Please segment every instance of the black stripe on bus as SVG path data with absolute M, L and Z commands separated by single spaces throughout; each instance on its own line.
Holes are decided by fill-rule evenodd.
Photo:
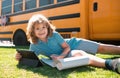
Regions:
M 0 38 L 0 40 L 9 41 L 11 41 L 11 38 Z
M 79 27 L 77 28 L 61 28 L 55 30 L 58 32 L 80 32 L 80 28 Z
M 10 25 L 21 24 L 28 23 L 28 20 L 22 20 L 24 21 L 12 22 L 11 22 L 6 25 Z
M 80 13 L 77 13 L 73 14 L 66 15 L 58 16 L 50 17 L 47 19 L 51 20 L 64 19 L 71 18 L 80 17 Z
M 58 16 L 48 17 L 49 20 L 57 20 L 62 19 L 73 18 L 80 17 L 80 13 L 76 13 L 72 14 L 62 15 Z M 21 24 L 28 23 L 28 20 L 22 20 L 24 21 L 15 22 L 11 22 L 6 25 L 6 26 L 9 25 Z
M 72 0 L 68 2 L 65 2 L 61 3 L 63 2 L 56 4 L 50 5 L 37 8 L 30 10 L 23 11 L 18 13 L 7 15 L 8 16 L 13 16 L 23 14 L 34 12 L 45 10 L 54 8 L 61 7 L 69 5 L 76 4 L 80 2 L 80 0 Z
M 12 31 L 9 31 L 5 32 L 0 32 L 0 34 L 13 34 L 13 32 Z

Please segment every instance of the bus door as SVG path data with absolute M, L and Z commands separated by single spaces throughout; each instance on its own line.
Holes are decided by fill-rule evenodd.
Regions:
M 89 4 L 89 22 L 90 34 L 90 38 L 94 40 L 120 40 L 120 8 L 119 6 L 120 0 L 88 0 L 90 1 Z

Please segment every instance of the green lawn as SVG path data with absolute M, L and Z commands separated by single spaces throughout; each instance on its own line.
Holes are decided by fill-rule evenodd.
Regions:
M 59 71 L 55 68 L 52 68 L 46 65 L 45 65 L 42 67 L 36 68 L 32 68 L 25 66 L 21 66 L 17 65 L 18 63 L 19 62 L 14 59 L 14 56 L 16 52 L 16 48 L 14 47 L 0 47 L 0 78 L 120 78 L 120 75 L 116 73 L 105 69 L 99 68 L 88 66 L 79 67 L 65 70 Z M 106 55 L 98 54 L 96 55 L 103 58 L 107 58 L 120 57 L 120 55 Z M 23 47 L 27 49 L 29 47 Z M 22 47 L 16 47 L 19 48 L 24 48 Z

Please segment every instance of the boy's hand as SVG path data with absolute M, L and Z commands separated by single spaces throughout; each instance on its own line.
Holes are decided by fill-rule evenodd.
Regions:
M 50 56 L 54 61 L 59 59 L 63 59 L 64 57 L 59 55 L 53 54 Z
M 19 61 L 22 57 L 20 53 L 17 52 L 15 55 L 15 59 Z

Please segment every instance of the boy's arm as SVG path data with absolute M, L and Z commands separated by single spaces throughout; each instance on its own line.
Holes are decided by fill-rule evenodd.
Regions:
M 70 49 L 69 45 L 65 42 L 61 45 L 64 50 L 63 51 L 60 56 L 64 58 L 65 57 L 67 56 L 70 51 Z
M 70 51 L 70 49 L 69 45 L 65 42 L 61 45 L 64 50 L 63 51 L 60 55 L 56 55 L 54 54 L 50 56 L 54 61 L 60 59 L 62 59 L 67 56 Z

